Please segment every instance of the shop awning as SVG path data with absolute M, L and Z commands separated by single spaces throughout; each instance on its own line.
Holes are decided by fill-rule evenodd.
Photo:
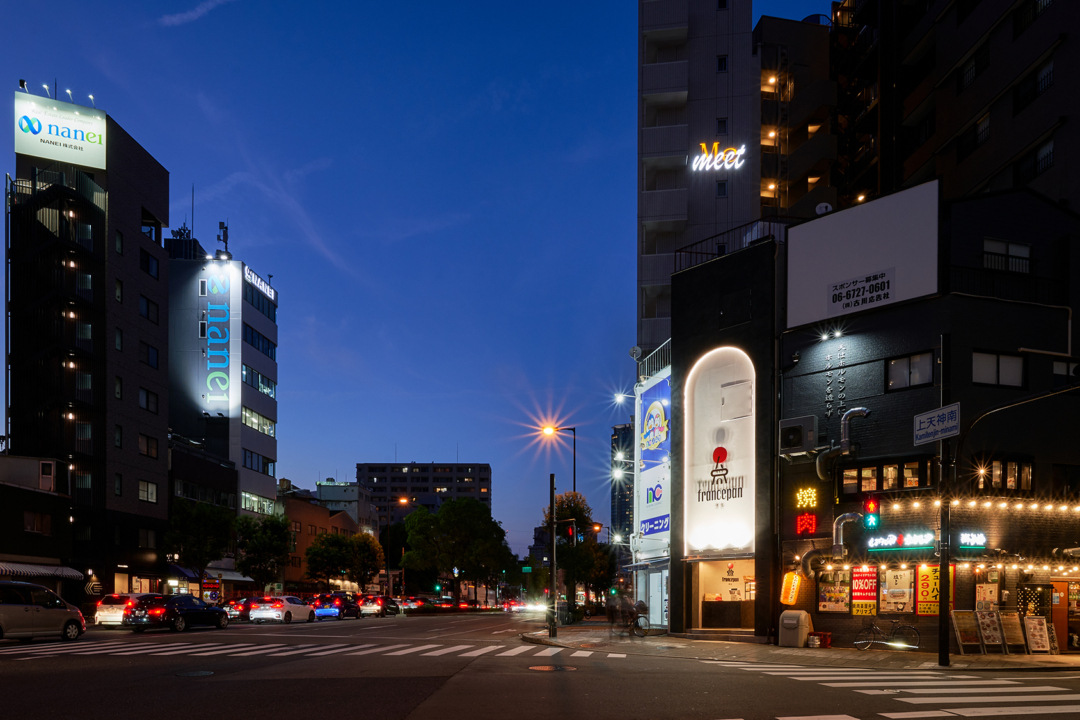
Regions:
M 196 579 L 196 573 L 187 568 L 174 564 L 170 564 L 168 567 L 169 574 L 172 575 L 182 577 L 191 580 Z
M 665 557 L 646 560 L 623 566 L 623 569 L 628 570 L 634 570 L 643 569 L 656 566 L 669 564 L 671 558 Z
M 207 570 L 207 574 L 212 578 L 216 578 L 220 575 L 222 581 L 235 582 L 247 582 L 251 583 L 256 582 L 252 579 L 245 576 L 238 572 L 230 570 L 219 570 L 211 568 Z
M 83 573 L 65 566 L 42 565 L 8 562 L 1 562 L 0 567 L 0 575 L 8 575 L 28 577 L 57 577 L 76 580 L 81 580 L 85 577 Z

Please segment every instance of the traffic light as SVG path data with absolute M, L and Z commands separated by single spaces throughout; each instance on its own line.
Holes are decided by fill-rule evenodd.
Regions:
M 599 523 L 593 523 L 592 528 L 593 533 L 598 535 L 601 533 L 603 525 Z
M 576 529 L 572 522 L 568 527 L 567 531 L 570 543 L 576 545 L 577 540 Z
M 872 530 L 878 529 L 880 524 L 880 502 L 874 498 L 867 498 L 863 503 L 863 525 L 865 529 Z
M 610 590 L 610 594 L 613 596 L 617 594 L 617 592 L 616 588 L 612 587 Z
M 438 592 L 441 590 L 441 585 L 439 584 L 435 584 L 434 589 L 437 593 Z

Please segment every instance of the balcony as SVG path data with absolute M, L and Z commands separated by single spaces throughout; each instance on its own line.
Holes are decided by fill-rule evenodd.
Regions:
M 672 274 L 674 270 L 674 253 L 665 253 L 654 255 L 644 255 L 639 258 L 639 284 L 644 285 L 670 284 Z
M 999 298 L 1005 300 L 1031 302 L 1045 304 L 1064 304 L 1061 283 L 1045 277 L 1039 277 L 1024 271 L 1015 271 L 953 266 L 951 270 L 951 292 Z M 1027 260 L 1019 258 L 1008 258 L 1007 262 Z M 1033 262 L 1024 266 L 1029 270 L 1033 269 Z
M 682 189 L 647 191 L 641 192 L 639 202 L 639 221 L 646 223 L 686 223 L 688 211 L 688 189 Z
M 820 117 L 816 114 L 822 107 L 833 108 L 837 105 L 837 85 L 835 81 L 821 78 L 802 91 L 795 93 L 791 101 L 787 122 L 788 127 L 797 127 L 807 122 L 813 117 Z
M 642 158 L 673 156 L 686 156 L 688 151 L 688 126 L 684 124 L 659 127 L 641 128 L 641 154 Z
M 646 64 L 642 66 L 641 94 L 644 98 L 656 101 L 670 102 L 685 98 L 688 90 L 688 61 L 683 61 Z
M 815 176 L 821 176 L 829 165 L 837 159 L 837 136 L 828 133 L 820 132 L 804 142 L 788 155 L 786 164 L 787 178 L 794 180 L 802 179 L 808 175 Z
M 688 0 L 646 0 L 641 3 L 639 25 L 644 32 L 688 27 Z
M 835 187 L 823 185 L 817 185 L 791 204 L 787 214 L 792 216 L 806 218 L 817 218 L 817 206 L 822 203 L 828 203 L 834 210 L 838 208 L 838 193 Z

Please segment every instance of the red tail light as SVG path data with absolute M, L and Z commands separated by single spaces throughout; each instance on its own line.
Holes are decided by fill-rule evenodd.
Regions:
M 97 606 L 101 606 L 102 602 L 102 600 L 99 600 L 96 604 Z
M 165 610 L 164 608 L 154 608 L 149 611 L 149 614 L 154 615 L 159 615 L 164 614 Z
M 335 606 L 340 606 L 341 604 L 341 600 L 336 598 L 334 602 Z
M 126 607 L 132 607 L 135 605 L 135 601 L 133 600 L 128 600 L 126 604 Z
M 320 602 L 317 600 L 316 600 L 312 603 L 314 608 L 319 608 L 320 606 Z
M 268 603 L 270 603 L 273 599 L 274 598 L 268 596 L 263 598 L 263 602 Z
M 376 601 L 378 606 L 382 606 L 383 602 L 381 599 L 379 599 Z
M 250 609 L 255 609 L 259 608 L 259 604 L 255 602 L 252 602 L 250 606 Z
M 278 609 L 283 608 L 283 603 L 281 602 L 274 602 L 272 606 L 273 608 Z

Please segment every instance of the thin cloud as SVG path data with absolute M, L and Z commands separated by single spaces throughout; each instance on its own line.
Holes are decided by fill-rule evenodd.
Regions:
M 158 21 L 161 26 L 168 27 L 173 27 L 189 23 L 199 19 L 218 6 L 234 1 L 236 0 L 206 0 L 187 12 L 161 16 Z

